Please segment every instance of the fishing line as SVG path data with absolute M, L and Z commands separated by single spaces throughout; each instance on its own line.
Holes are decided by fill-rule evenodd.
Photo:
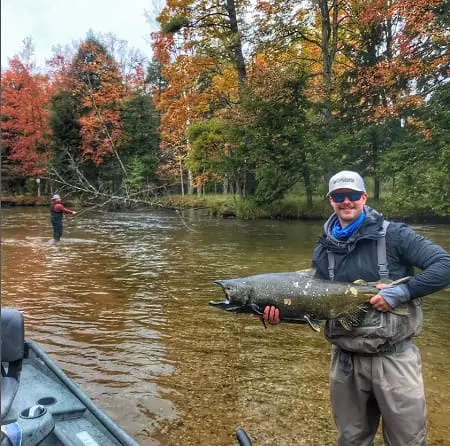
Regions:
M 103 203 L 94 205 L 83 209 L 84 210 L 78 211 L 69 219 L 65 220 L 64 224 L 66 228 L 70 227 L 72 223 L 76 222 L 76 218 L 88 211 L 97 208 L 105 206 L 110 200 L 108 200 Z M 181 213 L 179 209 L 176 209 L 175 211 L 180 219 L 185 228 L 189 231 L 194 232 L 200 232 L 195 229 L 189 226 L 184 218 Z
M 178 209 L 176 209 L 176 213 L 177 213 L 181 221 L 186 228 L 187 229 L 192 232 L 200 232 L 196 230 L 188 226 L 188 225 L 185 221 L 183 217 Z
M 76 214 L 71 216 L 71 218 L 69 219 L 65 219 L 65 223 L 64 224 L 65 228 L 66 228 L 70 227 L 72 223 L 76 223 L 76 218 L 88 211 L 93 209 L 100 205 L 96 205 L 85 208 L 80 211 L 76 211 Z

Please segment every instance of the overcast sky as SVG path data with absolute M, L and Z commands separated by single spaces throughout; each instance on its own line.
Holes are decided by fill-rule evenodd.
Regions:
M 35 47 L 35 59 L 38 67 L 43 67 L 46 59 L 51 58 L 53 45 L 70 45 L 73 40 L 77 41 L 85 38 L 88 31 L 92 29 L 95 34 L 113 32 L 119 39 L 128 40 L 129 48 L 134 47 L 140 49 L 144 55 L 151 57 L 151 49 L 148 39 L 152 29 L 145 16 L 146 11 L 154 17 L 164 2 L 160 0 L 1 0 L 1 68 L 7 68 L 7 60 L 22 50 L 22 42 L 26 37 L 31 36 Z

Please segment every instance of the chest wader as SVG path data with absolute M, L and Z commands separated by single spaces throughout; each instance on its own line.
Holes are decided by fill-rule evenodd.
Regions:
M 56 212 L 53 205 L 51 205 L 50 210 L 51 218 L 51 222 L 53 229 L 53 237 L 55 241 L 60 241 L 63 231 L 63 213 L 61 212 Z
M 422 316 L 421 299 L 413 299 L 407 303 L 409 316 L 402 316 L 389 312 L 382 312 L 369 308 L 361 324 L 350 331 L 344 329 L 337 320 L 329 320 L 326 325 L 325 332 L 326 338 L 341 349 L 353 352 L 372 354 L 377 353 L 399 352 L 408 349 L 411 345 L 410 337 L 420 334 L 422 327 Z M 380 236 L 376 241 L 378 272 L 381 281 L 387 282 L 389 278 L 386 243 L 386 230 L 390 222 L 384 221 Z M 335 279 L 335 258 L 333 252 L 327 250 L 329 276 L 331 281 Z
M 352 353 L 333 344 L 330 372 L 330 399 L 337 430 L 337 446 L 372 446 L 381 418 L 385 446 L 426 446 L 426 408 L 419 350 L 407 339 L 394 344 L 380 347 L 373 353 Z M 384 221 L 381 236 L 377 241 L 377 254 L 378 272 L 382 282 L 390 278 L 387 266 L 386 241 L 386 232 L 389 222 Z M 335 259 L 333 252 L 327 251 L 329 279 L 334 280 Z M 357 334 L 353 339 L 348 332 L 349 346 L 353 343 L 358 346 L 367 347 Z M 373 312 L 377 317 L 387 317 L 386 313 Z M 367 329 L 371 330 L 370 323 Z M 364 326 L 359 332 L 364 331 Z
M 389 225 L 389 221 L 383 220 L 383 229 L 381 233 L 381 237 L 377 241 L 377 254 L 378 270 L 381 281 L 386 281 L 389 277 L 389 272 L 387 268 L 386 240 L 386 230 Z M 333 281 L 335 277 L 335 258 L 333 252 L 327 249 L 329 279 Z

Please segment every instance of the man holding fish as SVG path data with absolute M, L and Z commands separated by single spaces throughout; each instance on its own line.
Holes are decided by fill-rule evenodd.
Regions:
M 366 205 L 368 197 L 363 179 L 357 172 L 343 170 L 330 178 L 328 196 L 334 212 L 324 225 L 324 233 L 319 239 L 319 245 L 314 251 L 312 263 L 317 278 L 349 283 L 361 279 L 368 282 L 378 282 L 378 292 L 369 299 L 370 306 L 361 322 L 350 328 L 344 326 L 339 319 L 327 319 L 324 336 L 333 344 L 330 374 L 330 392 L 332 409 L 338 432 L 337 446 L 372 446 L 381 416 L 384 441 L 387 446 L 426 445 L 426 410 L 420 353 L 410 339 L 422 332 L 421 297 L 436 292 L 450 284 L 450 255 L 442 248 L 416 233 L 405 224 L 386 221 L 380 213 Z M 272 325 L 280 322 L 280 309 L 275 305 L 266 305 L 262 317 Z M 389 286 L 388 282 L 406 277 L 413 276 L 405 283 Z M 396 307 L 408 309 L 406 314 L 396 314 Z M 414 276 L 414 267 L 421 268 L 421 272 Z

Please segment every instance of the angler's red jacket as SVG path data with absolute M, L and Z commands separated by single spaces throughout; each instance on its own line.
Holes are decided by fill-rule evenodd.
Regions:
M 62 222 L 64 213 L 71 214 L 75 211 L 73 211 L 64 207 L 61 202 L 55 202 L 57 203 L 52 203 L 50 207 L 51 221 L 53 225 L 62 225 Z
M 58 202 L 51 205 L 51 210 L 54 212 L 58 213 L 62 213 L 73 214 L 73 211 L 64 207 L 62 203 L 58 203 Z

